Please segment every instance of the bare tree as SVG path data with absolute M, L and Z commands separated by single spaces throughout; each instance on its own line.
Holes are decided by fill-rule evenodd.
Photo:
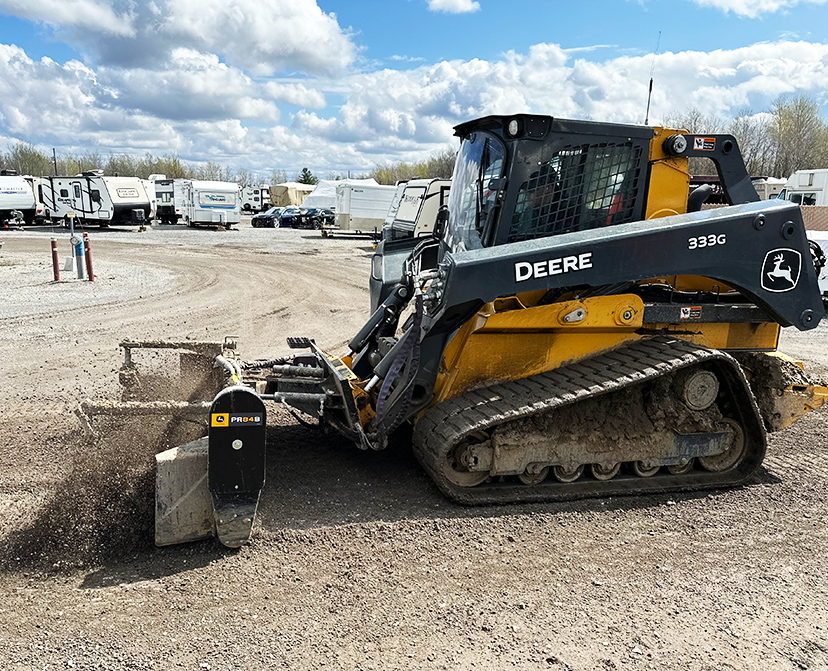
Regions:
M 274 169 L 271 174 L 270 180 L 270 184 L 274 185 L 283 183 L 287 181 L 287 176 L 286 171 L 278 169 Z
M 223 167 L 216 163 L 211 161 L 196 168 L 196 175 L 198 179 L 229 182 L 233 180 L 232 170 L 228 167 Z
M 446 147 L 425 160 L 414 163 L 401 162 L 394 164 L 377 165 L 369 175 L 379 183 L 392 185 L 402 180 L 421 178 L 451 178 L 458 151 L 452 147 Z
M 825 149 L 828 144 L 828 130 L 821 116 L 819 106 L 809 98 L 801 96 L 788 100 L 780 98 L 774 103 L 769 126 L 769 136 L 775 150 L 775 158 L 773 170 L 774 176 L 786 177 L 799 169 L 824 167 L 827 159 Z
M 772 176 L 775 152 L 769 136 L 769 116 L 765 114 L 754 114 L 748 109 L 742 109 L 728 127 L 728 132 L 736 138 L 748 173 L 753 176 Z
M 2 164 L 4 168 L 15 170 L 18 174 L 23 175 L 25 174 L 39 176 L 48 175 L 52 174 L 54 170 L 52 159 L 35 148 L 32 144 L 20 142 L 16 142 L 9 150 L 8 154 L 3 157 Z
M 244 169 L 244 168 L 237 171 L 235 180 L 241 189 L 254 184 L 254 176 L 248 169 Z

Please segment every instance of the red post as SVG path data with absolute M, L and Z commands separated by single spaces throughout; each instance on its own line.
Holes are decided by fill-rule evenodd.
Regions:
M 88 234 L 84 232 L 83 234 L 84 248 L 87 276 L 89 281 L 94 281 L 95 276 L 93 272 L 91 252 Z
M 58 254 L 57 243 L 56 238 L 51 238 L 51 249 L 53 269 L 53 273 L 54 281 L 56 282 L 60 281 L 60 274 Z

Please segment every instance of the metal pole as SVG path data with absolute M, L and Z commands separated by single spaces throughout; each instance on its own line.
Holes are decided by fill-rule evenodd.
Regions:
M 88 235 L 85 231 L 83 234 L 83 239 L 85 254 L 87 278 L 91 283 L 96 279 L 93 272 L 92 261 L 90 244 Z
M 84 264 L 83 260 L 84 254 L 84 244 L 82 239 L 73 236 L 72 241 L 74 247 L 75 265 L 77 273 L 77 278 L 83 280 L 84 278 Z
M 57 238 L 51 238 L 51 249 L 54 281 L 56 282 L 60 281 L 60 274 L 58 253 L 57 242 Z

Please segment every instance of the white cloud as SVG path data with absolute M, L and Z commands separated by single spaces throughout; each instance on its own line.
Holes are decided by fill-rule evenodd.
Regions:
M 280 82 L 272 81 L 266 83 L 264 88 L 267 95 L 276 100 L 289 104 L 295 105 L 306 108 L 324 108 L 326 104 L 325 96 L 321 91 L 310 89 L 302 83 Z
M 475 0 L 427 0 L 429 10 L 436 12 L 455 13 L 466 13 L 478 11 L 481 5 Z
M 803 4 L 825 4 L 828 0 L 691 0 L 697 5 L 719 9 L 725 12 L 732 12 L 737 15 L 751 18 L 755 18 L 765 14 L 769 14 L 791 8 Z
M 95 55 L 94 60 L 104 65 L 151 68 L 163 66 L 174 48 L 184 47 L 220 55 L 227 62 L 259 76 L 281 71 L 319 74 L 343 72 L 354 62 L 356 49 L 349 35 L 340 27 L 334 14 L 322 12 L 314 0 L 154 0 L 150 3 L 131 0 L 0 0 L 0 12 L 42 22 L 54 28 L 58 37 Z
M 365 170 L 387 161 L 419 159 L 451 142 L 453 125 L 482 115 L 525 112 L 639 124 L 644 116 L 653 55 L 617 57 L 598 62 L 579 58 L 555 44 L 537 44 L 526 53 L 509 52 L 496 60 L 445 61 L 404 70 L 384 69 L 335 77 L 260 79 L 210 53 L 189 47 L 173 49 L 162 66 L 129 69 L 105 65 L 95 68 L 74 60 L 61 65 L 49 59 L 33 60 L 19 47 L 0 45 L 0 136 L 73 152 L 178 154 L 184 161 L 211 160 L 268 174 L 274 167 L 294 171 L 306 165 L 322 176 L 332 171 Z M 730 116 L 742 108 L 765 111 L 779 94 L 808 95 L 819 101 L 828 101 L 828 45 L 800 41 L 755 44 L 741 49 L 659 54 L 655 59 L 655 82 L 650 118 L 654 124 L 671 114 L 695 107 L 707 115 Z M 277 107 L 283 103 L 300 107 L 298 112 Z
M 123 12 L 118 12 L 110 0 L 0 0 L 0 12 L 43 23 L 55 27 L 69 27 L 120 36 L 134 36 L 136 32 L 133 22 L 134 16 L 127 6 Z

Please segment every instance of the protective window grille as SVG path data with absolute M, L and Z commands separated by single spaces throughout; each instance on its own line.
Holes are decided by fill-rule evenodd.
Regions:
M 628 142 L 623 144 L 600 143 L 566 146 L 549 161 L 540 165 L 521 186 L 510 228 L 508 243 L 632 221 L 638 190 L 642 146 Z

